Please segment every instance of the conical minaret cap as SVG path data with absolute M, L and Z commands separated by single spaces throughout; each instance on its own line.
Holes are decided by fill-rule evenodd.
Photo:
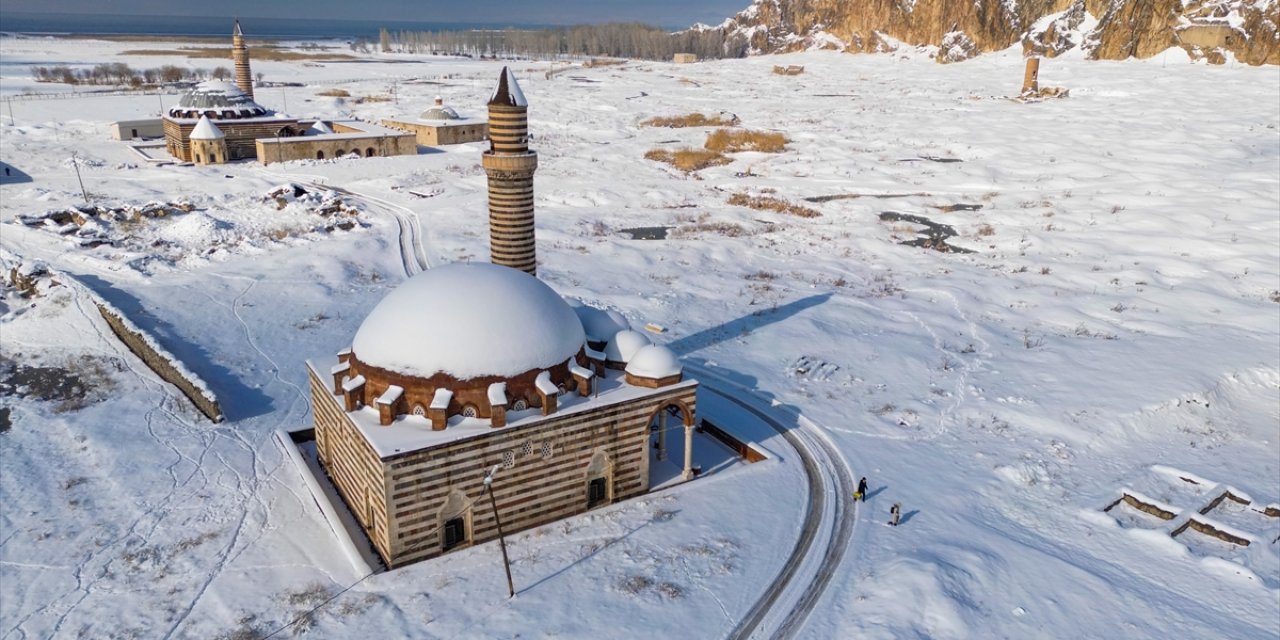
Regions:
M 528 103 L 516 79 L 508 67 L 504 67 L 501 73 L 498 84 L 488 103 L 491 106 L 504 106 L 527 107 Z

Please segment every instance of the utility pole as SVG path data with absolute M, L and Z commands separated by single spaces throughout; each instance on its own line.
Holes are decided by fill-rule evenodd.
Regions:
M 88 192 L 84 190 L 84 180 L 79 175 L 79 160 L 76 156 L 76 152 L 72 151 L 72 165 L 76 170 L 76 178 L 81 185 L 81 196 L 84 196 L 84 204 L 88 205 Z
M 12 98 L 7 98 L 6 101 L 8 108 L 11 126 L 14 126 L 15 123 L 13 114 L 12 105 Z
M 514 597 L 514 588 L 506 549 L 496 502 L 492 488 L 492 481 L 494 476 L 501 467 L 501 464 L 494 466 L 485 477 L 483 482 L 485 487 L 485 491 L 488 492 L 499 538 L 506 577 L 508 584 L 509 598 Z

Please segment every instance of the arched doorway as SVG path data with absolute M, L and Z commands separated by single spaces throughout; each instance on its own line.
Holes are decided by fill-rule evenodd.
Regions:
M 366 149 L 365 157 L 374 157 L 375 155 L 375 150 L 371 147 L 370 147 Z
M 692 437 L 695 420 L 694 410 L 680 400 L 672 399 L 665 401 L 650 414 L 649 422 L 651 442 L 657 462 L 668 460 L 668 434 L 675 431 L 680 454 L 683 459 L 682 477 L 688 479 L 692 477 Z M 680 438 L 679 429 L 682 429 L 684 438 Z
M 585 479 L 585 487 L 586 509 L 591 509 L 612 503 L 614 494 L 613 479 L 613 464 L 611 458 L 601 448 L 594 451 L 586 470 Z
M 437 513 L 437 519 L 440 538 L 441 551 L 446 552 L 455 548 L 471 544 L 473 532 L 472 527 L 472 509 L 464 493 L 459 490 L 455 489 L 450 491 L 444 503 Z

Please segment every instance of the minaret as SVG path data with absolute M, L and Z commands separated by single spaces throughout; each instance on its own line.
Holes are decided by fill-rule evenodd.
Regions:
M 522 270 L 536 277 L 536 259 L 534 223 L 533 175 L 537 168 L 537 154 L 528 149 L 527 102 L 513 74 L 504 67 L 497 86 L 488 103 L 490 150 L 482 155 L 482 165 L 488 177 L 488 197 L 491 263 Z
M 238 19 L 236 19 L 233 34 L 233 42 L 232 53 L 237 86 L 252 99 L 254 96 L 248 49 L 245 44 L 243 34 Z

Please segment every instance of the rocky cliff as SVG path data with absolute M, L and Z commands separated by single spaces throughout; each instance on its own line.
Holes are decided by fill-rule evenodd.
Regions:
M 1146 58 L 1177 46 L 1195 58 L 1222 64 L 1229 54 L 1247 64 L 1280 64 L 1280 0 L 971 0 L 754 0 L 753 4 L 720 26 L 729 38 L 746 40 L 750 52 L 769 53 L 815 48 L 837 49 L 851 52 L 890 51 L 902 46 L 935 46 L 938 62 L 951 62 L 1020 44 L 1025 53 L 1050 57 L 1078 48 L 1094 59 Z

